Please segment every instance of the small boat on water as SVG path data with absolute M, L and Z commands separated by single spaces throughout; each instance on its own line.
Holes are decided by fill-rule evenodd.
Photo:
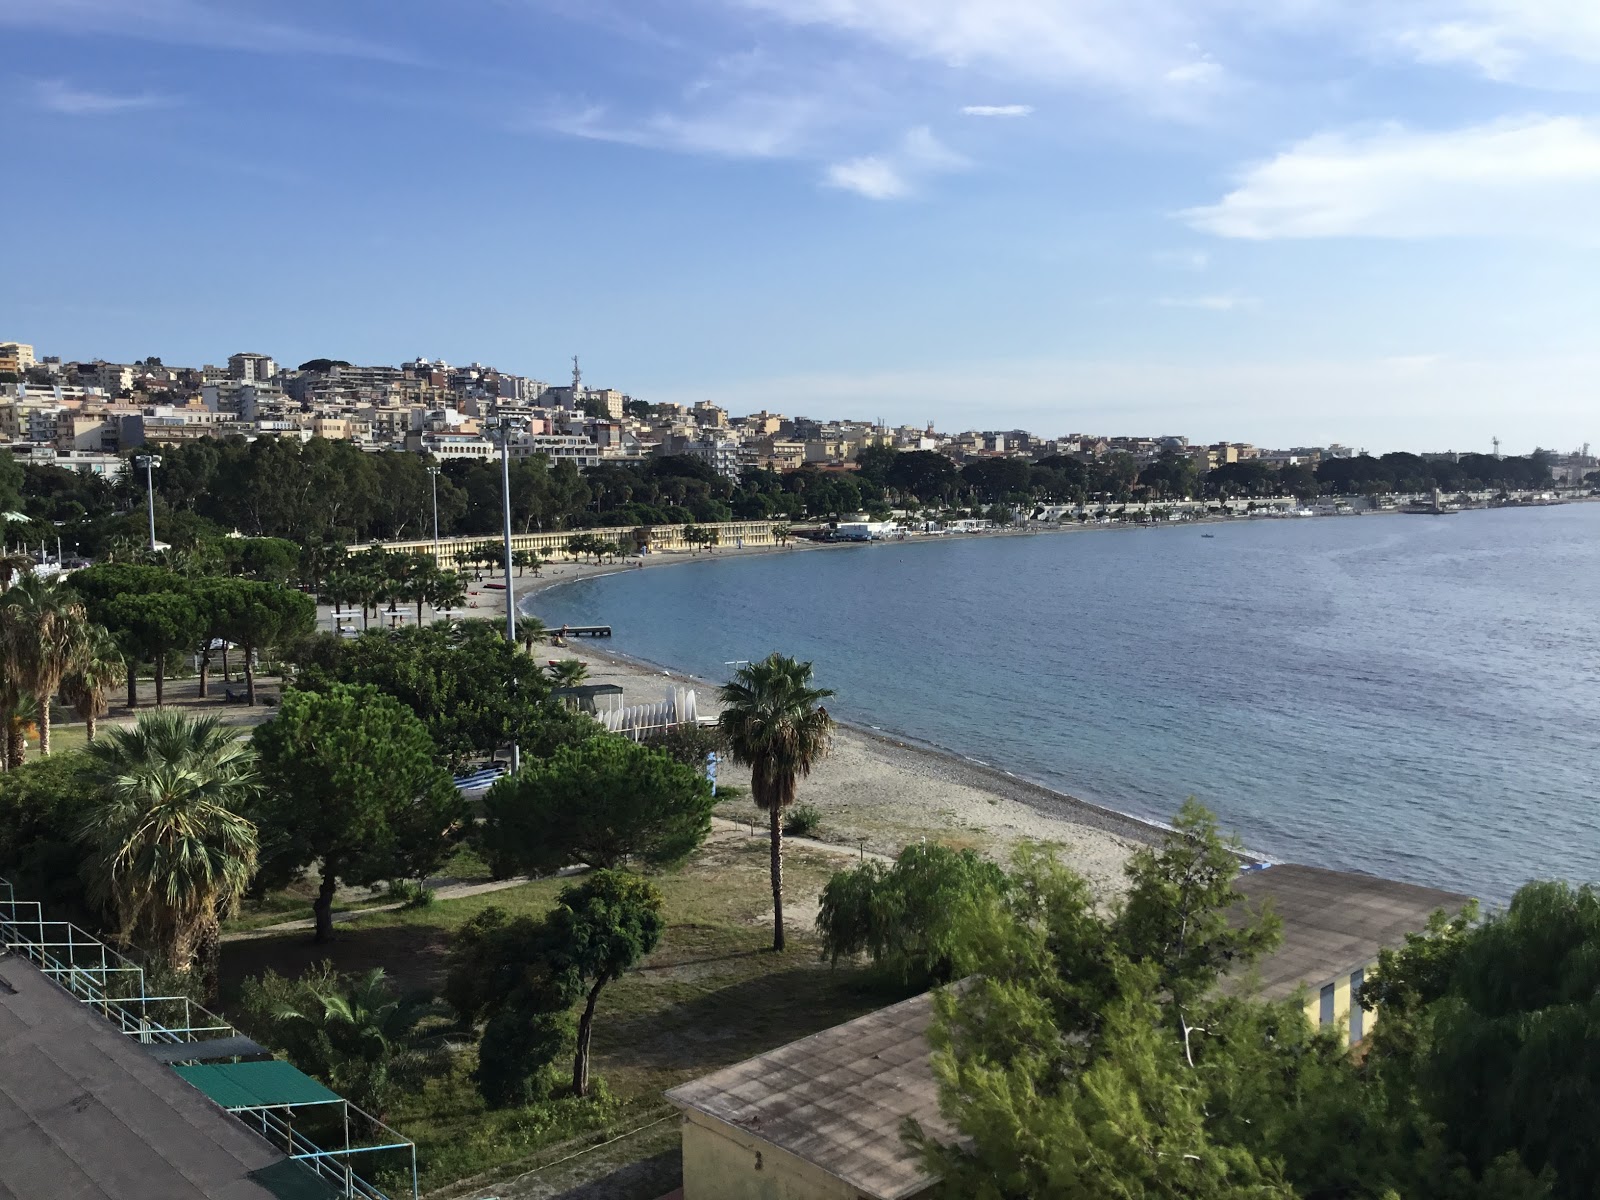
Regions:
M 1208 533 L 1202 533 L 1201 536 L 1203 538 L 1213 538 L 1216 536 L 1212 533 L 1206 532 Z

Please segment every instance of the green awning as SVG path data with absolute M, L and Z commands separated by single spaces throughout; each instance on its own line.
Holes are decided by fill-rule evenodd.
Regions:
M 232 1111 L 241 1109 L 341 1102 L 342 1098 L 289 1063 L 277 1060 L 227 1064 L 200 1064 L 173 1067 L 179 1075 L 225 1109 Z

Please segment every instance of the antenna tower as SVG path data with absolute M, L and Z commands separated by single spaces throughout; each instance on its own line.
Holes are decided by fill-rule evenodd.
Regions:
M 1500 439 L 1496 435 L 1492 440 L 1494 451 L 1494 457 L 1499 460 L 1500 457 Z

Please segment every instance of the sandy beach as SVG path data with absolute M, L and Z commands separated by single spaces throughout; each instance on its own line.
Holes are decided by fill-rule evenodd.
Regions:
M 801 787 L 800 802 L 815 806 L 822 814 L 821 838 L 889 855 L 923 838 L 972 849 L 1002 860 L 1021 840 L 1056 844 L 1063 860 L 1079 872 L 1107 899 L 1122 891 L 1122 867 L 1133 850 L 1160 837 L 1159 830 L 1141 821 L 1073 799 L 994 768 L 853 726 L 838 727 L 829 756 Z M 588 666 L 590 682 L 621 684 L 629 704 L 659 700 L 674 683 L 694 685 L 702 718 L 716 713 L 716 681 L 700 680 L 629 659 L 593 642 L 570 639 L 565 647 L 546 645 L 536 651 L 542 659 L 578 658 Z M 581 564 L 547 565 L 539 578 L 514 579 L 520 601 L 537 616 L 539 602 L 525 598 L 574 579 L 625 570 L 654 569 L 694 559 L 685 553 L 653 555 L 643 567 Z M 474 599 L 492 612 L 503 611 L 503 592 L 477 585 Z M 718 551 L 716 556 L 762 553 L 819 553 L 827 547 Z M 755 818 L 754 806 L 742 800 L 718 810 L 722 816 Z M 722 779 L 748 790 L 748 773 L 724 768 Z

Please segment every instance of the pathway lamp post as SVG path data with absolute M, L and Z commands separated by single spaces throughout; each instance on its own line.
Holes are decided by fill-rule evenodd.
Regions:
M 440 543 L 437 498 L 437 480 L 440 473 L 440 467 L 433 465 L 426 468 L 431 480 L 435 560 L 436 567 L 440 565 Z
M 153 468 L 161 466 L 162 460 L 159 455 L 147 454 L 139 454 L 134 460 L 136 466 L 143 469 L 146 475 L 150 549 L 153 554 L 157 549 L 153 491 Z
M 512 536 L 509 485 L 509 443 L 515 432 L 524 425 L 520 419 L 508 417 L 493 417 L 485 422 L 485 428 L 491 440 L 499 446 L 502 470 L 503 548 L 504 584 L 506 611 L 506 635 L 508 643 L 514 647 L 516 643 L 515 597 L 512 582 Z M 520 754 L 517 742 L 511 744 L 511 771 L 516 774 L 520 767 Z

